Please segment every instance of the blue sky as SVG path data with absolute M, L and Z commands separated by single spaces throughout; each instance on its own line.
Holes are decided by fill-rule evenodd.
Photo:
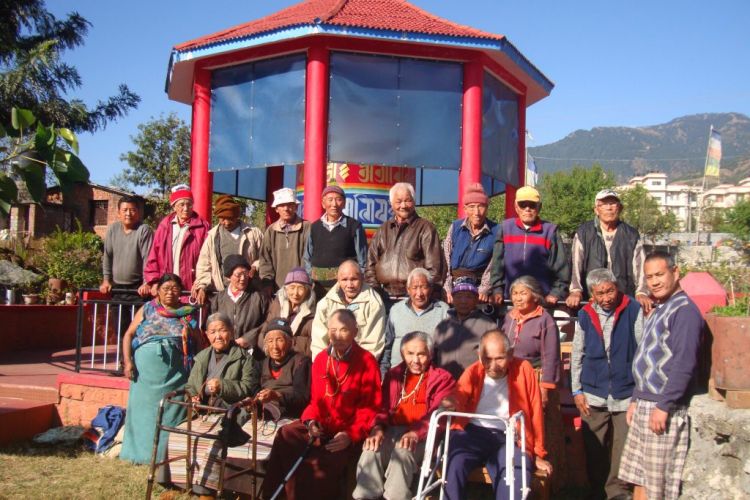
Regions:
M 506 35 L 512 43 L 557 85 L 549 97 L 528 109 L 527 128 L 534 137 L 531 147 L 557 141 L 575 130 L 603 126 L 641 126 L 662 123 L 686 114 L 735 111 L 750 115 L 750 38 L 747 33 L 750 16 L 750 0 L 729 0 L 710 2 L 666 0 L 595 1 L 521 0 L 412 0 L 413 4 L 442 17 L 483 30 Z M 173 111 L 190 123 L 190 106 L 169 101 L 164 91 L 165 74 L 172 45 L 260 17 L 292 4 L 295 0 L 215 0 L 211 1 L 169 0 L 116 2 L 97 0 L 48 0 L 48 8 L 58 16 L 76 10 L 93 24 L 84 46 L 64 55 L 64 59 L 78 68 L 84 85 L 70 95 L 91 105 L 115 93 L 119 83 L 125 83 L 143 99 L 138 109 L 100 132 L 80 135 L 81 156 L 91 172 L 93 182 L 105 184 L 124 167 L 118 157 L 130 149 L 138 124 Z

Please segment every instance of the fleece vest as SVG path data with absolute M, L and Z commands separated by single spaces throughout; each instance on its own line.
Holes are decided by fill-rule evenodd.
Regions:
M 635 248 L 640 238 L 638 231 L 630 225 L 620 222 L 610 248 L 611 269 L 617 280 L 619 290 L 628 295 L 635 295 L 637 284 L 633 269 L 633 256 Z M 594 219 L 586 222 L 579 227 L 577 235 L 584 252 L 583 265 L 581 271 L 580 281 L 582 285 L 584 296 L 588 299 L 588 288 L 585 281 L 587 271 L 599 268 L 610 268 L 610 263 L 598 219 Z
M 471 232 L 464 224 L 464 218 L 453 222 L 451 228 L 451 243 L 452 243 L 450 264 L 452 270 L 461 269 L 469 270 L 477 274 L 481 275 L 490 263 L 492 256 L 494 243 L 499 227 L 497 223 L 489 220 L 485 221 L 490 231 L 477 238 L 472 238 Z
M 317 220 L 311 225 L 310 234 L 313 245 L 313 254 L 311 257 L 311 263 L 313 267 L 328 268 L 338 267 L 343 262 L 349 259 L 356 259 L 355 237 L 360 225 L 359 221 L 346 216 L 346 228 L 338 224 L 331 232 L 324 226 L 321 220 Z
M 550 249 L 554 243 L 557 225 L 544 221 L 540 221 L 527 230 L 519 218 L 505 219 L 502 224 L 504 251 L 505 281 L 505 295 L 510 297 L 510 285 L 518 278 L 525 275 L 529 275 L 537 279 L 545 295 L 549 293 L 554 279 L 553 274 L 549 268 L 549 259 Z
M 627 296 L 623 296 L 622 301 L 615 311 L 614 325 L 611 335 L 609 347 L 609 359 L 605 350 L 603 333 L 598 314 L 589 303 L 578 312 L 579 324 L 584 332 L 584 354 L 581 375 L 581 383 L 584 391 L 604 399 L 611 394 L 616 400 L 631 397 L 635 384 L 632 373 L 632 365 L 637 346 L 634 333 L 634 325 L 640 309 L 638 302 Z

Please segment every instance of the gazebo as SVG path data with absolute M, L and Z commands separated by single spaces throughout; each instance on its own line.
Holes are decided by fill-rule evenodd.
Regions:
M 326 183 L 339 182 L 347 188 L 347 210 L 371 229 L 388 215 L 387 203 L 381 201 L 391 183 L 401 179 L 416 181 L 420 204 L 457 202 L 462 216 L 461 194 L 466 183 L 482 182 L 491 194 L 506 192 L 506 211 L 513 205 L 515 188 L 525 183 L 525 108 L 550 94 L 553 84 L 504 37 L 444 20 L 402 0 L 306 0 L 268 16 L 174 46 L 170 59 L 166 87 L 169 98 L 192 105 L 192 148 L 191 179 L 197 213 L 210 218 L 212 192 L 222 192 L 264 200 L 284 184 L 295 183 L 304 194 L 303 217 L 312 221 L 321 215 L 320 194 Z M 381 204 L 369 202 L 369 210 L 357 209 L 370 198 Z

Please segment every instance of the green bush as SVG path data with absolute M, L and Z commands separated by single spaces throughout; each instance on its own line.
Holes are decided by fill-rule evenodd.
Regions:
M 103 241 L 94 233 L 84 232 L 79 222 L 76 230 L 68 232 L 62 231 L 59 227 L 50 235 L 42 239 L 41 247 L 35 259 L 35 264 L 48 278 L 59 278 L 65 280 L 69 289 L 75 289 L 98 286 L 101 279 L 101 264 L 103 248 Z
M 712 308 L 711 312 L 719 316 L 732 317 L 737 317 L 750 316 L 750 296 L 744 296 L 744 297 L 737 299 L 734 304 Z

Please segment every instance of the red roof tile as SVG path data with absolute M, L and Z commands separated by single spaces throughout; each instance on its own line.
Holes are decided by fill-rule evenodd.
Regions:
M 503 36 L 485 32 L 440 18 L 421 9 L 403 0 L 306 0 L 268 16 L 209 35 L 174 46 L 176 50 L 181 51 L 238 38 L 243 38 L 275 30 L 294 26 L 315 24 L 317 19 L 324 24 L 338 26 L 397 31 L 446 36 L 479 38 L 501 40 Z

